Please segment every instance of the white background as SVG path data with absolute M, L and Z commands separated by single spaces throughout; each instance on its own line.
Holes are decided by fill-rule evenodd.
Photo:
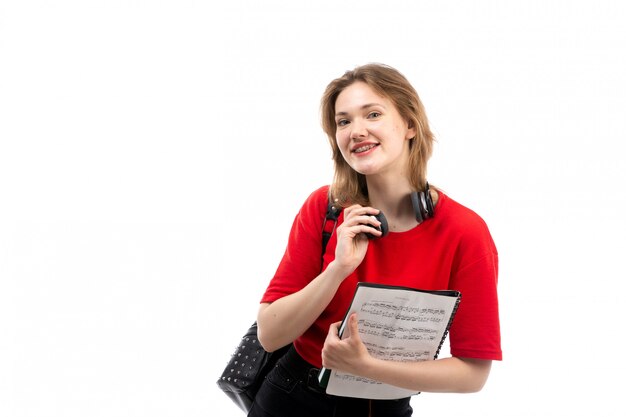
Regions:
M 500 294 L 504 361 L 495 364 L 488 384 L 478 395 L 422 394 L 411 401 L 419 416 L 623 416 L 624 334 L 623 330 L 625 173 L 622 165 L 626 126 L 626 7 L 622 1 L 372 1 L 368 0 L 297 2 L 255 1 L 206 2 L 186 0 L 2 1 L 0 8 L 0 415 L 10 417 L 83 416 L 238 416 L 243 414 L 214 385 L 238 339 L 255 317 L 258 301 L 281 257 L 293 217 L 308 193 L 331 180 L 330 150 L 319 125 L 318 102 L 326 83 L 354 66 L 377 60 L 396 67 L 413 82 L 425 105 L 438 140 L 429 171 L 429 180 L 485 218 L 500 250 Z

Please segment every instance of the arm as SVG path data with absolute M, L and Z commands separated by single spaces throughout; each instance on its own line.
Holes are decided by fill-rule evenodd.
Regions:
M 326 270 L 313 280 L 303 289 L 293 294 L 284 297 L 272 303 L 261 303 L 257 318 L 259 340 L 266 351 L 274 351 L 290 343 L 306 331 L 319 316 L 330 302 L 344 278 L 343 273 L 331 262 Z
M 288 295 L 271 303 L 262 303 L 257 316 L 258 334 L 261 343 L 265 350 L 273 351 L 292 342 L 309 328 L 329 304 L 343 280 L 352 273 L 364 258 L 368 244 L 368 240 L 364 233 L 370 233 L 380 237 L 381 232 L 367 224 L 379 226 L 380 222 L 372 216 L 378 213 L 376 209 L 354 205 L 344 210 L 344 221 L 337 229 L 337 246 L 335 252 L 335 258 L 324 271 L 298 292 Z
M 384 361 L 372 358 L 372 363 L 367 371 L 369 378 L 397 386 L 413 390 L 426 392 L 471 393 L 480 391 L 486 382 L 491 368 L 491 360 L 485 360 L 466 358 L 450 357 L 432 361 L 412 362 L 408 363 Z
M 486 360 L 452 357 L 431 361 L 409 362 L 401 362 L 387 361 L 375 358 L 370 355 L 359 337 L 356 315 L 352 315 L 349 320 L 350 336 L 341 340 L 338 336 L 338 327 L 340 323 L 335 323 L 331 327 L 322 352 L 323 365 L 328 368 L 350 373 L 411 390 L 427 392 L 448 392 L 467 393 L 480 391 L 484 385 L 489 375 L 491 367 L 491 360 Z

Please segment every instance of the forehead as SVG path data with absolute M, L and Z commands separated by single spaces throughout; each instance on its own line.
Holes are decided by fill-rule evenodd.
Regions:
M 386 107 L 392 105 L 391 101 L 387 98 L 381 95 L 366 83 L 359 81 L 357 81 L 344 89 L 337 97 L 335 104 L 335 112 L 341 112 L 349 110 L 353 108 L 359 108 L 364 105 L 377 104 L 382 105 Z

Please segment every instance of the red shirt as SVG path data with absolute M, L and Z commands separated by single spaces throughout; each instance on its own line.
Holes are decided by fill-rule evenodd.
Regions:
M 456 202 L 440 191 L 434 217 L 406 232 L 391 232 L 384 238 L 370 240 L 365 258 L 356 270 L 342 282 L 331 302 L 310 328 L 293 343 L 303 358 L 316 367 L 321 367 L 321 351 L 330 323 L 342 320 L 351 302 L 357 282 L 370 282 L 429 290 L 450 289 L 461 291 L 461 301 L 449 333 L 450 349 L 453 356 L 483 359 L 502 360 L 497 293 L 498 263 L 497 250 L 485 222 L 474 212 Z M 320 274 L 321 259 L 322 229 L 327 206 L 328 185 L 313 192 L 305 202 L 294 220 L 285 253 L 261 301 L 268 303 L 300 290 Z M 336 236 L 334 232 L 328 243 L 324 256 L 323 269 L 335 258 Z M 339 217 L 337 225 L 343 223 L 343 212 Z

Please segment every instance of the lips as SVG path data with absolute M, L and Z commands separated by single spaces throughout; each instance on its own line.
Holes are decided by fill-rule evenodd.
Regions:
M 354 153 L 363 153 L 368 151 L 378 146 L 378 144 L 372 144 L 374 143 L 370 144 L 361 144 L 356 147 L 353 148 L 351 152 Z

